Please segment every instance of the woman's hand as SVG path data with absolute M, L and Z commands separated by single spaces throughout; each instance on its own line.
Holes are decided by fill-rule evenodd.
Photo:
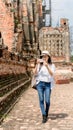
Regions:
M 48 62 L 47 64 L 44 60 L 44 64 L 47 68 L 48 66 Z
M 37 64 L 39 64 L 40 63 L 40 59 L 37 59 Z
M 44 64 L 48 70 L 48 71 L 52 77 L 53 73 L 49 66 L 49 64 L 44 61 Z

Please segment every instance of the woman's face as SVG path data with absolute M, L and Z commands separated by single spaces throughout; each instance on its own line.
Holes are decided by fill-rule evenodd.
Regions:
M 42 57 L 45 62 L 48 62 L 48 57 L 49 59 L 48 55 L 45 55 Z

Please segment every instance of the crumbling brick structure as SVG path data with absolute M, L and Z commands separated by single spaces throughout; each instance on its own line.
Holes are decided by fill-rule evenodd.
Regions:
M 9 0 L 0 0 L 0 31 L 1 37 L 3 41 L 3 44 L 8 47 L 8 51 L 9 51 L 16 54 L 25 56 L 26 54 L 27 56 L 29 52 L 29 55 L 33 55 L 33 54 L 37 53 L 38 43 L 38 34 L 39 22 L 42 16 L 42 1 L 40 0 L 36 1 L 38 0 L 32 0 L 32 3 L 31 0 L 21 0 L 23 1 L 17 0 L 13 1 Z
M 10 112 L 10 107 L 12 107 L 12 105 L 18 97 L 19 94 L 24 90 L 29 87 L 30 82 L 31 78 L 30 73 L 31 73 L 30 62 L 29 58 L 30 59 L 34 58 L 39 52 L 38 45 L 38 38 L 39 20 L 41 16 L 41 8 L 40 1 L 42 4 L 42 0 L 19 0 L 0 0 L 0 124 L 3 119 L 3 115 L 8 112 L 8 108 Z
M 12 48 L 12 47 L 14 32 L 14 25 L 13 14 L 9 11 L 9 7 L 8 9 L 7 6 L 3 0 L 0 0 L 0 31 L 3 42 L 5 45 L 6 47 L 7 45 L 10 52 Z
M 39 47 L 41 51 L 45 49 L 49 51 L 52 57 L 53 61 L 58 62 L 70 62 L 70 49 L 69 45 L 70 43 L 69 39 L 70 41 L 69 36 L 69 30 L 68 19 L 61 19 L 60 22 L 60 27 L 52 28 L 54 27 L 44 27 L 40 30 L 39 37 Z

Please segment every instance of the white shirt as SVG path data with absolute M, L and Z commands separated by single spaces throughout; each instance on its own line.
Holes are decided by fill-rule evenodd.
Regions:
M 37 67 L 37 71 L 38 73 L 36 77 L 36 83 L 37 85 L 40 81 L 47 82 L 51 82 L 51 90 L 54 85 L 54 77 L 55 69 L 55 65 L 53 64 L 49 64 L 51 65 L 48 65 L 53 73 L 53 76 L 51 76 L 48 70 L 45 65 L 42 65 L 41 68 L 39 64 Z

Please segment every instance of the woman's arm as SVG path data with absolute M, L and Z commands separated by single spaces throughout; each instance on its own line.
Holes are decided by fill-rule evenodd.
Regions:
M 49 66 L 50 65 L 46 66 L 51 76 L 53 76 L 53 72 Z
M 49 72 L 52 77 L 55 71 L 55 66 L 49 67 L 48 63 L 45 62 L 44 64 L 48 70 L 48 72 Z
M 34 75 L 37 75 L 38 73 L 39 64 L 40 62 L 38 58 L 37 61 L 37 62 L 33 71 Z
M 36 65 L 33 71 L 34 75 L 37 75 L 38 71 L 37 69 L 38 65 Z

